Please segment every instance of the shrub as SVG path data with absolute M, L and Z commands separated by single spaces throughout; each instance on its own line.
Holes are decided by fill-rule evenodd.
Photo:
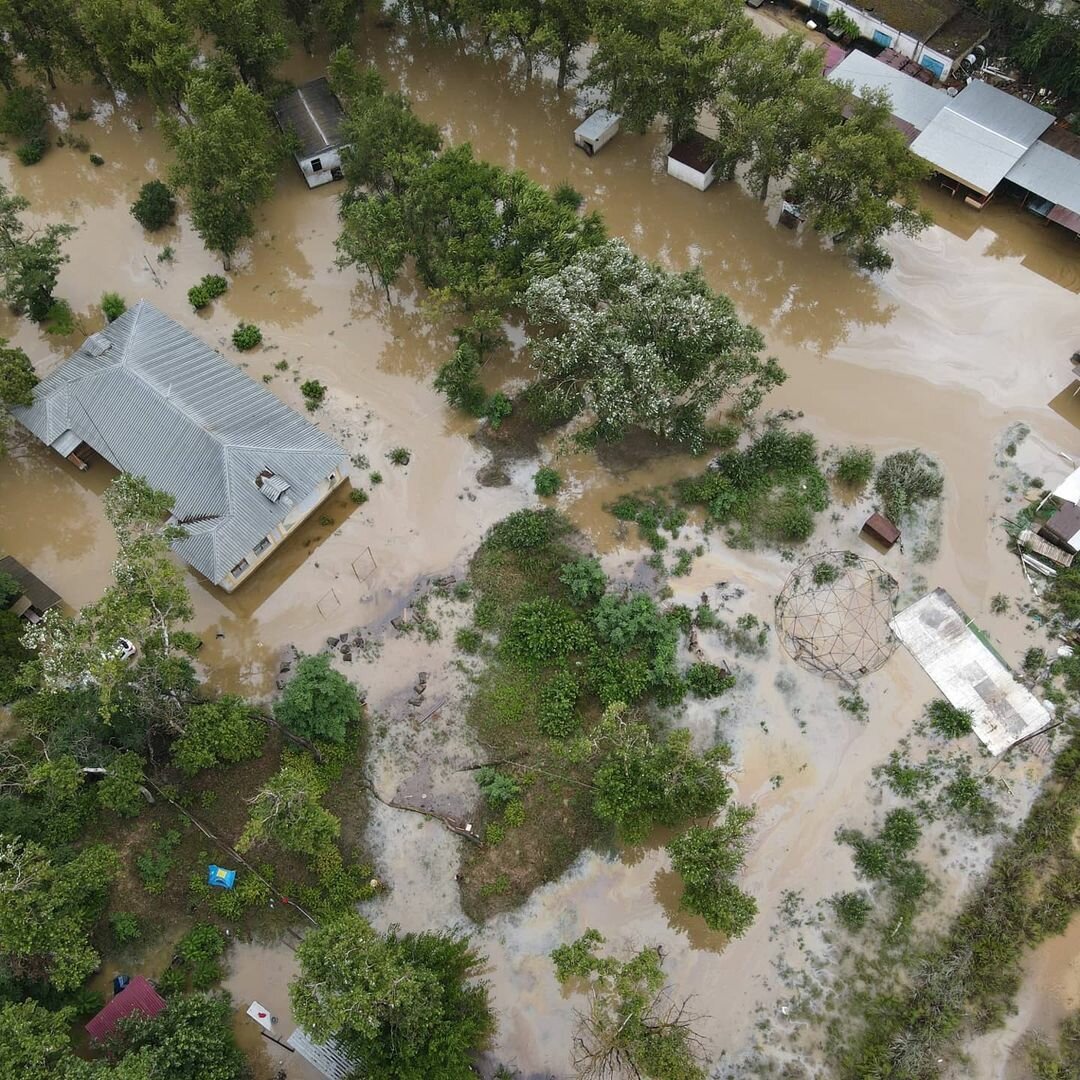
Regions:
M 328 388 L 320 381 L 312 379 L 302 383 L 300 389 L 305 401 L 307 410 L 313 412 L 322 404 Z
M 44 136 L 49 114 L 46 99 L 41 89 L 35 86 L 19 85 L 8 91 L 0 107 L 0 134 L 9 135 L 26 140 L 39 139 L 44 143 Z
M 920 450 L 914 449 L 892 454 L 883 459 L 878 469 L 874 489 L 881 501 L 882 508 L 886 516 L 895 522 L 900 522 L 911 516 L 920 502 L 941 497 L 944 481 L 936 463 Z
M 141 935 L 141 929 L 138 919 L 134 914 L 123 912 L 117 912 L 112 915 L 109 920 L 114 940 L 121 945 L 137 940 Z
M 713 664 L 705 662 L 697 662 L 688 669 L 685 674 L 686 683 L 691 692 L 702 698 L 712 698 L 720 695 L 735 685 L 736 680 L 734 676 Z
M 348 728 L 360 718 L 361 704 L 355 687 L 341 674 L 330 667 L 327 655 L 305 656 L 298 664 L 294 676 L 289 682 L 274 707 L 274 717 L 292 731 L 308 739 L 325 739 L 339 744 L 344 742 Z
M 383 477 L 380 471 L 372 471 L 369 475 L 369 481 L 373 486 L 377 486 L 383 482 Z
M 200 310 L 228 290 L 228 281 L 220 275 L 205 275 L 198 284 L 189 289 L 188 298 L 194 310 Z
M 397 466 L 406 466 L 410 463 L 411 457 L 411 453 L 407 448 L 402 446 L 393 448 L 387 455 L 391 463 Z
M 177 954 L 192 973 L 192 985 L 195 990 L 206 990 L 221 979 L 223 972 L 219 961 L 226 948 L 226 940 L 221 930 L 211 924 L 198 923 L 178 942 Z
M 541 467 L 534 476 L 534 486 L 536 494 L 545 497 L 554 496 L 559 490 L 562 480 L 561 475 L 554 469 L 547 467 Z
M 126 310 L 126 302 L 117 292 L 107 292 L 102 295 L 101 305 L 102 311 L 108 322 L 113 322 L 123 314 Z
M 557 204 L 576 211 L 583 205 L 584 197 L 568 182 L 564 181 L 557 185 L 551 193 L 552 200 Z
M 136 870 L 144 889 L 151 895 L 161 895 L 164 891 L 168 876 L 175 862 L 174 851 L 180 844 L 181 836 L 178 830 L 170 830 L 159 838 L 151 849 L 142 853 L 135 858 Z
M 361 489 L 353 488 L 350 492 L 349 498 L 351 502 L 357 505 L 363 505 L 368 501 L 369 497 L 367 492 Z
M 943 699 L 934 699 L 926 706 L 925 713 L 931 727 L 939 734 L 947 738 L 960 738 L 972 732 L 972 714 L 967 710 L 957 708 Z
M 249 704 L 239 697 L 225 696 L 216 701 L 197 704 L 189 709 L 185 730 L 172 744 L 171 753 L 173 764 L 186 776 L 190 777 L 202 770 L 220 765 L 233 764 L 259 756 L 266 734 L 266 724 L 257 717 Z
M 136 200 L 129 210 L 139 223 L 149 231 L 156 231 L 171 223 L 175 215 L 176 201 L 172 192 L 166 184 L 159 180 L 152 180 L 142 186 Z
M 511 400 L 502 392 L 496 392 L 489 397 L 483 407 L 483 414 L 488 420 L 491 428 L 497 430 L 505 418 L 512 414 L 513 406 Z
M 582 603 L 599 599 L 604 595 L 607 585 L 607 578 L 598 560 L 593 557 L 582 557 L 562 566 L 559 576 L 560 581 L 568 590 L 575 601 Z
M 869 898 L 864 892 L 848 892 L 834 895 L 829 901 L 841 925 L 850 932 L 857 932 L 864 927 L 872 911 L 873 907 Z
M 99 167 L 105 164 L 105 159 L 99 153 L 91 153 L 88 158 L 93 166 Z
M 891 856 L 897 858 L 908 853 L 916 847 L 921 835 L 921 826 L 914 812 L 906 808 L 897 808 L 888 812 L 881 830 L 879 839 Z
M 872 880 L 886 877 L 892 865 L 892 860 L 883 842 L 859 835 L 851 840 L 854 851 L 854 863 L 857 871 L 864 876 Z
M 504 824 L 508 827 L 516 828 L 524 825 L 526 818 L 524 804 L 520 799 L 514 799 L 506 804 L 504 809 L 503 816 Z
M 240 322 L 232 333 L 232 342 L 235 348 L 241 351 L 247 351 L 262 343 L 262 333 L 258 326 L 250 323 Z
M 42 136 L 36 136 L 23 143 L 15 152 L 21 164 L 28 166 L 38 163 L 44 155 L 47 145 L 47 140 Z
M 565 530 L 565 524 L 555 511 L 550 509 L 536 510 L 523 510 L 515 512 L 493 526 L 488 534 L 487 542 L 490 547 L 517 551 L 521 551 L 543 547 L 549 543 Z
M 496 822 L 492 822 L 487 825 L 485 831 L 485 842 L 491 846 L 497 846 L 505 837 L 505 827 L 502 823 Z
M 560 658 L 571 652 L 584 650 L 589 642 L 588 631 L 576 614 L 565 605 L 545 597 L 519 605 L 512 616 L 501 646 L 507 655 L 522 664 L 538 665 Z
M 576 714 L 576 706 L 580 690 L 577 680 L 571 673 L 565 671 L 554 674 L 545 684 L 540 693 L 540 704 L 537 722 L 540 729 L 546 735 L 562 738 L 573 734 L 580 726 L 580 721 Z
M 835 564 L 828 562 L 819 562 L 814 567 L 811 574 L 812 581 L 815 586 L 820 586 L 835 582 L 840 577 L 841 571 Z
M 175 255 L 175 251 L 171 245 L 165 244 L 156 257 L 159 263 L 166 263 L 170 264 L 173 262 Z
M 455 644 L 458 649 L 468 654 L 473 655 L 479 652 L 483 644 L 483 635 L 479 630 L 469 627 L 461 627 L 455 635 Z
M 876 460 L 873 453 L 869 448 L 860 448 L 852 446 L 842 452 L 837 459 L 833 472 L 834 478 L 841 484 L 850 489 L 862 491 L 873 475 Z
M 521 797 L 522 790 L 517 781 L 511 776 L 491 766 L 484 766 L 476 770 L 476 780 L 481 793 L 489 805 L 496 809 L 504 806 Z
M 52 302 L 48 308 L 44 320 L 45 328 L 47 333 L 58 336 L 67 336 L 73 334 L 76 329 L 75 317 L 69 303 L 61 298 Z

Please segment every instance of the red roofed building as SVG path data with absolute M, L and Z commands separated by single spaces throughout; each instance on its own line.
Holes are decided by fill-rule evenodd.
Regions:
M 136 1012 L 140 1012 L 149 1017 L 155 1016 L 165 1008 L 167 1003 L 157 992 L 144 976 L 135 976 L 121 992 L 114 996 L 112 1000 L 86 1025 L 85 1029 L 94 1041 L 102 1041 L 112 1034 L 118 1023 L 124 1018 Z

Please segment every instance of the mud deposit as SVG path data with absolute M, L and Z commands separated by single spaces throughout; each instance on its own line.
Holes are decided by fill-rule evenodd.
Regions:
M 385 478 L 376 488 L 357 465 L 352 482 L 372 492 L 368 504 L 355 508 L 343 493 L 264 567 L 231 598 L 192 577 L 203 661 L 215 686 L 258 696 L 271 693 L 279 659 L 288 646 L 316 652 L 327 636 L 364 627 L 378 646 L 342 670 L 367 690 L 373 730 L 370 777 L 381 798 L 407 797 L 464 817 L 475 800 L 466 766 L 483 759 L 460 722 L 467 685 L 450 643 L 467 606 L 438 600 L 441 641 L 398 636 L 389 625 L 434 578 L 458 574 L 491 522 L 531 504 L 536 457 L 505 461 L 509 484 L 485 487 L 476 477 L 491 455 L 470 436 L 474 425 L 448 411 L 430 384 L 451 340 L 417 311 L 422 298 L 406 284 L 391 300 L 333 264 L 337 190 L 311 190 L 288 168 L 228 291 L 203 314 L 192 313 L 185 292 L 201 275 L 219 269 L 185 219 L 160 236 L 145 235 L 127 210 L 139 186 L 165 169 L 167 154 L 148 110 L 96 103 L 95 119 L 79 125 L 107 164 L 94 169 L 83 153 L 54 147 L 32 170 L 3 159 L 4 179 L 42 215 L 78 225 L 57 292 L 71 302 L 86 333 L 98 327 L 101 291 L 146 297 L 300 408 L 299 381 L 318 378 L 331 388 L 316 421 Z M 370 58 L 450 138 L 550 185 L 568 179 L 639 253 L 678 269 L 696 264 L 759 327 L 791 376 L 768 405 L 796 410 L 824 445 L 857 442 L 883 452 L 918 445 L 940 461 L 947 482 L 939 558 L 917 566 L 897 551 L 887 559 L 906 596 L 944 585 L 1014 664 L 1030 641 L 1018 616 L 989 614 L 991 595 L 1026 596 L 1027 586 L 994 518 L 1009 509 L 1000 446 L 1005 428 L 1020 421 L 1033 431 L 1021 448 L 1026 472 L 1056 481 L 1069 467 L 1056 453 L 1078 445 L 1068 358 L 1077 346 L 1080 270 L 1075 244 L 1010 207 L 992 205 L 981 215 L 928 191 L 938 224 L 917 240 L 895 239 L 893 271 L 867 278 L 813 237 L 775 228 L 778 209 L 723 183 L 703 195 L 665 176 L 659 138 L 622 135 L 593 160 L 572 149 L 573 97 L 540 78 L 521 84 L 507 68 L 371 27 L 364 39 Z M 807 908 L 854 883 L 850 852 L 833 841 L 838 826 L 868 828 L 883 806 L 869 773 L 909 731 L 933 686 L 902 649 L 863 685 L 870 721 L 861 724 L 838 707 L 836 687 L 792 665 L 774 639 L 763 658 L 733 660 L 742 676 L 735 694 L 679 716 L 703 745 L 722 735 L 736 748 L 736 800 L 757 806 L 756 833 L 743 887 L 756 897 L 761 914 L 746 937 L 730 945 L 678 910 L 679 884 L 658 841 L 635 851 L 585 853 L 563 878 L 475 932 L 485 953 L 500 1027 L 490 1056 L 531 1076 L 566 1075 L 576 1001 L 556 985 L 547 953 L 591 925 L 617 945 L 660 942 L 678 994 L 692 994 L 717 1071 L 742 1059 L 763 1017 L 784 1025 L 777 1007 L 788 991 L 778 969 L 803 963 L 779 912 L 785 890 L 798 890 Z M 16 431 L 10 456 L 0 463 L 0 549 L 28 563 L 75 608 L 100 594 L 114 553 L 98 497 L 112 475 L 100 462 L 84 475 Z M 415 929 L 462 924 L 455 879 L 460 841 L 437 822 L 376 803 L 369 839 L 391 891 L 367 911 L 376 923 Z M 669 481 L 693 469 L 690 459 L 645 450 L 638 454 L 565 456 L 559 504 L 604 555 L 609 571 L 629 580 L 640 574 L 645 551 L 602 508 L 619 494 Z M 726 596 L 730 618 L 750 612 L 766 623 L 791 565 L 776 554 L 731 551 L 713 534 L 688 578 L 671 579 L 677 602 Z M 977 1080 L 1005 1077 L 1005 1060 L 1027 1026 L 1076 1005 L 1078 936 L 1075 932 L 1034 954 L 1022 1013 L 978 1060 Z M 228 986 L 243 1007 L 256 995 L 291 1029 L 284 986 L 295 964 L 289 944 L 237 945 Z M 989 844 L 935 835 L 924 840 L 927 861 L 943 889 L 937 918 L 955 908 L 966 882 L 988 859 Z M 809 550 L 859 546 L 865 501 L 824 514 Z M 54 340 L 4 314 L 0 326 L 46 372 L 82 339 Z M 1011 778 L 1010 818 L 1021 816 L 1045 764 L 1018 756 L 999 768 Z M 227 341 L 240 319 L 262 326 L 265 346 L 242 356 Z M 296 80 L 322 72 L 323 60 L 297 56 L 285 72 Z M 426 709 L 406 703 L 420 670 L 430 672 Z M 523 356 L 488 373 L 493 385 L 525 374 Z M 88 88 L 61 88 L 69 107 L 93 102 Z M 395 445 L 411 449 L 411 464 L 399 469 L 385 458 Z M 710 658 L 732 657 L 706 634 L 701 644 Z M 172 264 L 156 260 L 165 242 L 176 250 Z

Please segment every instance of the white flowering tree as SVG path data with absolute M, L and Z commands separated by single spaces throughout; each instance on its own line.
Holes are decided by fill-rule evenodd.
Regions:
M 674 275 L 635 256 L 624 242 L 617 239 L 578 254 L 562 271 L 533 283 L 524 296 L 528 320 L 538 331 L 529 342 L 539 379 L 532 392 L 534 404 L 546 418 L 568 420 L 582 413 L 591 414 L 598 439 L 616 441 L 635 425 L 699 451 L 707 444 L 706 419 L 722 402 L 743 413 L 755 410 L 767 392 L 786 377 L 774 358 L 762 358 L 763 340 L 758 330 L 739 321 L 730 298 L 712 291 L 698 270 Z

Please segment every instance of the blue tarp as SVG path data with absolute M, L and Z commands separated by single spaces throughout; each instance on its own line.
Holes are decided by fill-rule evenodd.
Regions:
M 211 864 L 208 869 L 208 885 L 215 886 L 227 889 L 232 889 L 235 883 L 236 871 L 224 868 Z

